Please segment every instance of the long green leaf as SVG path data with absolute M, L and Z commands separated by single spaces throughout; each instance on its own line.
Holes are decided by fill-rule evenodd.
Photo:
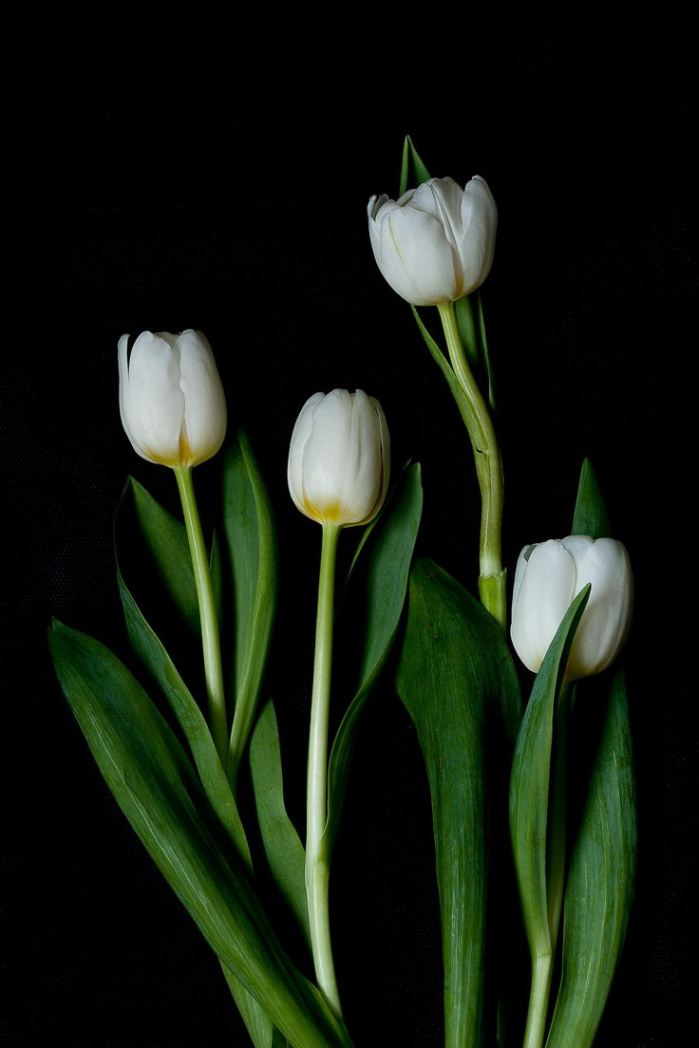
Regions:
M 128 485 L 120 501 L 115 522 L 115 547 L 118 585 L 131 646 L 148 669 L 166 697 L 188 744 L 207 798 L 246 866 L 251 869 L 251 856 L 236 802 L 205 718 L 162 643 L 145 618 L 125 580 L 121 567 L 123 538 L 137 531 L 152 556 L 162 560 L 165 552 L 174 550 L 173 563 L 179 564 L 179 575 L 189 578 L 193 590 L 194 584 L 184 526 L 165 513 L 145 490 L 139 486 L 138 503 L 133 497 L 133 485 Z M 256 1048 L 271 1048 L 274 1026 L 261 1005 L 242 985 L 232 972 L 222 963 L 222 969 L 230 990 Z M 221 580 L 220 564 L 213 577 Z M 133 519 L 134 505 L 140 508 Z M 183 590 L 191 598 L 190 587 Z M 171 600 L 173 588 L 167 587 Z M 163 565 L 170 571 L 173 565 Z M 181 561 L 186 552 L 186 563 Z
M 245 989 L 258 1001 L 295 1048 L 349 1047 L 350 1040 L 343 1026 L 334 1019 L 317 992 L 292 965 L 278 941 L 241 862 L 204 795 L 197 776 L 181 745 L 136 679 L 110 651 L 93 638 L 56 623 L 50 633 L 51 650 L 59 680 L 105 780 L 132 827 L 222 963 L 235 975 Z
M 163 508 L 143 486 L 133 478 L 129 478 L 120 503 L 121 510 L 130 502 L 137 527 L 140 539 L 149 555 L 157 577 L 163 588 L 163 592 L 193 632 L 198 635 L 200 628 L 197 594 L 191 563 L 191 556 L 184 524 Z
M 519 679 L 502 631 L 478 601 L 437 565 L 425 559 L 417 561 L 410 576 L 407 624 L 397 675 L 398 692 L 415 724 L 425 760 L 432 800 L 437 876 L 441 913 L 444 972 L 446 1048 L 478 1048 L 483 1044 L 488 866 L 488 844 L 486 836 L 488 771 L 485 738 L 495 718 L 505 737 L 513 738 L 520 715 Z
M 261 709 L 251 737 L 249 757 L 254 798 L 260 832 L 272 879 L 286 904 L 298 930 L 310 951 L 310 937 L 305 879 L 305 849 L 287 813 L 284 800 L 281 754 L 277 723 L 273 705 L 270 699 Z
M 518 736 L 512 763 L 510 786 L 510 830 L 523 918 L 532 957 L 545 957 L 551 953 L 552 945 L 549 925 L 547 871 L 548 820 L 554 716 L 574 635 L 589 597 L 590 589 L 588 585 L 576 597 L 561 623 L 536 676 Z
M 134 488 L 127 487 L 118 507 L 115 523 L 115 547 L 118 586 L 129 639 L 132 647 L 154 678 L 168 702 L 186 739 L 208 799 L 246 863 L 250 864 L 250 853 L 234 797 L 220 760 L 205 717 L 160 639 L 145 618 L 125 577 L 126 567 L 122 568 L 123 562 L 129 558 L 122 555 L 126 535 L 132 536 L 134 522 L 131 516 L 135 504 L 130 496 Z M 164 549 L 171 548 L 179 533 L 177 523 L 163 516 L 154 500 L 139 485 L 140 523 L 146 508 L 149 525 L 147 532 L 149 549 L 161 557 Z M 157 543 L 158 523 L 164 527 L 168 538 L 162 547 Z M 187 552 L 187 565 L 191 564 L 183 525 L 179 525 Z
M 573 847 L 565 893 L 561 982 L 546 1048 L 590 1048 L 598 1028 L 623 946 L 634 895 L 637 841 L 637 820 L 632 739 L 624 672 L 620 665 L 612 674 L 580 683 L 576 717 L 585 718 L 593 696 L 604 703 L 605 713 L 597 751 L 594 757 L 588 791 Z M 587 458 L 582 465 L 571 532 L 599 537 L 612 535 L 611 525 L 593 466 Z
M 349 584 L 361 589 L 360 613 L 351 615 L 351 620 L 363 622 L 364 636 L 360 656 L 358 686 L 334 739 L 329 762 L 329 794 L 328 821 L 322 843 L 323 852 L 329 860 L 337 832 L 361 715 L 367 700 L 386 662 L 398 631 L 407 592 L 409 575 L 422 513 L 423 497 L 420 465 L 414 464 L 407 468 L 375 526 L 365 534 L 361 547 L 361 556 L 356 558 Z
M 232 573 L 235 605 L 235 703 L 230 747 L 229 772 L 234 780 L 250 734 L 258 706 L 261 685 L 270 646 L 277 599 L 277 538 L 272 511 L 265 485 L 246 434 L 239 429 L 236 442 L 227 450 L 224 461 L 224 525 L 228 557 Z
M 602 1016 L 624 939 L 633 897 L 637 846 L 635 785 L 624 674 L 620 669 L 613 678 L 603 729 L 582 820 L 572 853 L 564 903 L 563 949 L 561 984 L 546 1048 L 591 1048 Z

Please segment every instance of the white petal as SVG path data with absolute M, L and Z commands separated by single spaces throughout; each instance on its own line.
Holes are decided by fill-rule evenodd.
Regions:
M 303 470 L 304 450 L 311 433 L 313 425 L 313 415 L 316 405 L 324 399 L 325 393 L 317 392 L 308 399 L 301 410 L 294 426 L 291 437 L 287 473 L 288 484 L 291 496 L 297 508 L 307 516 L 311 516 L 304 503 L 303 486 Z
M 184 412 L 184 398 L 180 386 L 180 372 L 176 357 L 166 340 L 150 332 L 143 332 L 134 343 L 128 363 L 128 383 L 125 389 L 125 410 L 129 427 L 127 432 L 139 453 L 153 461 L 171 465 L 179 462 L 179 441 Z M 126 351 L 123 347 L 120 351 L 122 359 Z
M 534 672 L 538 670 L 552 640 L 573 599 L 576 574 L 574 560 L 558 540 L 549 540 L 525 549 L 520 555 L 516 571 L 511 630 L 512 642 L 521 660 Z
M 409 207 L 394 209 L 387 214 L 381 226 L 380 251 L 379 265 L 384 276 L 391 287 L 407 301 L 416 306 L 432 305 L 451 300 L 457 295 L 457 285 L 454 267 L 454 256 L 441 223 L 431 215 Z
M 352 525 L 362 522 L 371 516 L 380 496 L 382 485 L 381 429 L 378 417 L 370 398 L 360 389 L 352 396 L 351 427 L 344 465 L 344 472 L 339 493 L 340 514 L 343 524 Z
M 304 448 L 302 469 L 304 502 L 319 519 L 334 519 L 339 512 L 339 502 L 350 442 L 352 420 L 351 399 L 348 391 L 337 389 L 327 394 L 313 409 L 312 429 Z
M 200 332 L 189 329 L 178 335 L 173 348 L 179 357 L 180 385 L 184 398 L 184 423 L 186 438 L 191 454 L 188 462 L 182 464 L 195 465 L 212 457 L 220 448 L 225 437 L 227 422 L 227 414 L 225 396 L 212 349 L 206 337 Z
M 495 201 L 485 180 L 478 175 L 466 184 L 461 204 L 460 231 L 458 250 L 460 260 L 459 264 L 463 279 L 462 294 L 469 294 L 483 283 L 491 269 L 494 257 L 498 215 Z
M 603 671 L 616 658 L 626 638 L 629 628 L 633 596 L 631 568 L 627 551 L 621 543 L 609 538 L 590 539 L 587 545 L 576 550 L 578 575 L 576 589 L 578 593 L 587 583 L 591 584 L 590 597 L 577 631 L 570 657 L 568 673 L 572 679 Z

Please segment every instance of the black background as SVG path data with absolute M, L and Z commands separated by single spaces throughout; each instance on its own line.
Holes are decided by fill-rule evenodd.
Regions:
M 697 936 L 695 659 L 689 597 L 694 571 L 694 372 L 697 275 L 694 61 L 690 26 L 669 3 L 640 14 L 636 7 L 480 5 L 406 12 L 349 7 L 213 16 L 202 8 L 145 22 L 145 12 L 103 7 L 99 16 L 42 16 L 20 5 L 7 21 L 4 51 L 5 294 L 2 413 L 3 505 L 3 728 L 2 1043 L 20 1048 L 215 1048 L 247 1043 L 214 958 L 140 847 L 103 784 L 54 678 L 45 637 L 52 615 L 117 647 L 124 645 L 112 554 L 111 518 L 129 472 L 176 510 L 173 477 L 135 457 L 120 427 L 115 346 L 121 333 L 200 327 L 212 343 L 227 392 L 231 423 L 245 426 L 270 487 L 280 530 L 282 600 L 273 670 L 289 767 L 289 807 L 297 817 L 301 804 L 319 530 L 294 510 L 285 487 L 286 454 L 294 418 L 311 392 L 361 387 L 382 401 L 391 427 L 395 465 L 411 455 L 422 463 L 426 502 L 419 548 L 473 589 L 478 510 L 472 460 L 458 414 L 402 300 L 382 280 L 369 249 L 365 210 L 370 194 L 397 191 L 403 137 L 410 133 L 431 172 L 464 182 L 476 172 L 487 178 L 501 212 L 496 262 L 482 293 L 498 388 L 498 422 L 506 473 L 505 560 L 511 571 L 522 544 L 567 533 L 582 459 L 592 458 L 616 531 L 629 547 L 637 580 L 636 620 L 628 655 L 640 818 L 640 861 L 636 903 L 623 958 L 598 1038 L 599 1048 L 670 1048 L 689 1039 Z M 367 714 L 333 876 L 338 965 L 348 1019 L 358 1045 L 440 1045 L 440 965 L 428 795 L 414 731 L 387 679 Z M 215 461 L 194 476 L 205 514 L 217 491 Z

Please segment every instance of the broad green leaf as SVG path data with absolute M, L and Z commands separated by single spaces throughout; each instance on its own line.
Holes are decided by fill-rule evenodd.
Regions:
M 353 603 L 347 628 L 352 628 L 356 621 L 362 621 L 364 634 L 360 657 L 357 689 L 343 718 L 333 743 L 329 764 L 329 788 L 328 821 L 323 839 L 324 854 L 329 861 L 338 828 L 342 804 L 346 790 L 359 721 L 366 702 L 386 662 L 396 636 L 404 607 L 409 575 L 422 512 L 423 498 L 420 466 L 413 463 L 404 473 L 374 526 L 366 531 L 352 568 L 349 585 L 362 590 L 358 608 Z
M 243 861 L 250 865 L 250 853 L 236 803 L 219 757 L 206 720 L 159 639 L 145 620 L 119 574 L 118 580 L 127 629 L 132 647 L 152 674 L 170 704 L 190 748 L 202 785 L 215 812 L 236 846 Z
M 633 897 L 637 846 L 635 785 L 626 693 L 623 671 L 619 669 L 612 681 L 605 720 L 585 807 L 571 856 L 564 903 L 563 946 L 561 984 L 546 1048 L 591 1048 L 602 1016 L 624 939 Z
M 547 881 L 548 826 L 554 719 L 570 649 L 579 621 L 589 598 L 590 588 L 588 584 L 576 597 L 561 623 L 536 676 L 517 739 L 512 765 L 510 787 L 510 826 L 514 858 L 524 923 L 532 958 L 546 957 L 552 953 L 552 943 L 549 924 L 549 895 Z
M 576 717 L 585 718 L 592 695 L 606 704 L 604 720 L 582 816 L 573 845 L 565 893 L 561 982 L 546 1048 L 590 1048 L 599 1025 L 622 948 L 633 899 L 636 863 L 637 821 L 632 740 L 624 673 L 621 667 L 608 676 L 579 682 Z M 596 537 L 611 536 L 611 526 L 594 470 L 586 458 L 581 472 L 571 532 Z
M 228 558 L 232 574 L 235 608 L 235 701 L 229 761 L 229 772 L 234 780 L 251 731 L 257 709 L 261 684 L 270 645 L 277 598 L 277 544 L 275 527 L 270 503 L 263 479 L 245 433 L 239 429 L 236 442 L 226 452 L 224 463 L 224 525 Z
M 118 583 L 128 634 L 132 647 L 154 677 L 171 706 L 188 744 L 208 800 L 247 867 L 252 868 L 248 844 L 234 797 L 205 718 L 160 640 L 145 619 L 123 577 L 120 562 L 120 536 L 129 526 L 128 516 L 129 500 L 122 498 L 118 511 L 115 532 Z M 274 1026 L 264 1010 L 226 966 L 221 966 L 232 994 L 256 1048 L 272 1048 Z M 219 580 L 218 592 L 220 601 L 220 556 L 216 552 L 218 545 L 215 540 L 212 549 L 212 577 Z M 151 516 L 158 518 L 158 505 L 143 492 L 151 507 Z M 171 526 L 172 534 L 177 534 L 176 521 Z
M 485 739 L 496 722 L 504 738 L 513 739 L 520 716 L 520 694 L 517 673 L 501 628 L 475 598 L 432 561 L 421 559 L 413 567 L 410 578 L 407 621 L 397 674 L 398 692 L 416 726 L 425 761 L 432 800 L 437 876 L 441 912 L 445 999 L 445 1048 L 479 1048 L 483 1045 L 488 867 L 488 768 Z
M 124 497 L 119 504 L 115 525 L 115 549 L 117 565 L 117 580 L 129 639 L 132 647 L 154 678 L 168 702 L 186 739 L 202 783 L 210 803 L 238 849 L 242 859 L 250 864 L 250 854 L 236 803 L 219 757 L 205 717 L 159 638 L 146 620 L 124 576 L 122 569 L 122 534 L 129 529 L 128 513 L 133 507 L 131 500 Z M 141 489 L 152 517 L 157 517 L 157 504 Z
M 611 526 L 601 494 L 596 475 L 589 459 L 585 459 L 581 469 L 571 534 L 589 535 L 594 538 L 612 536 Z
M 261 709 L 251 737 L 249 757 L 254 798 L 260 832 L 272 879 L 285 902 L 305 943 L 310 947 L 310 937 L 305 879 L 305 852 L 304 847 L 286 811 L 284 800 L 281 757 L 277 723 L 273 704 L 270 699 Z
M 162 507 L 135 478 L 129 478 L 121 500 L 120 507 L 130 498 L 141 538 L 149 554 L 164 592 L 192 631 L 197 634 L 200 629 L 198 602 L 188 541 L 184 524 Z
M 220 964 L 231 994 L 244 1021 L 252 1042 L 255 1048 L 273 1048 L 275 1027 L 264 1010 L 255 999 L 242 985 L 235 975 L 224 964 Z
M 410 137 L 406 136 L 403 147 L 400 181 L 399 196 L 403 195 L 409 188 L 414 188 L 430 179 L 430 174 L 421 159 Z
M 317 992 L 293 966 L 282 949 L 241 862 L 207 800 L 186 753 L 138 681 L 106 647 L 90 637 L 55 622 L 50 634 L 51 651 L 59 680 L 106 783 L 146 849 L 219 958 L 263 1008 L 294 1048 L 348 1047 L 351 1043 L 343 1026 L 334 1019 Z

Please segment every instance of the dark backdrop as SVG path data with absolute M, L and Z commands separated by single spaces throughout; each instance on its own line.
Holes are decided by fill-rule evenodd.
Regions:
M 136 458 L 120 427 L 115 344 L 122 333 L 200 327 L 214 347 L 228 396 L 231 423 L 246 427 L 272 492 L 280 534 L 283 596 L 274 669 L 290 771 L 289 806 L 300 812 L 319 530 L 291 507 L 285 477 L 288 439 L 301 404 L 315 390 L 362 387 L 382 401 L 391 426 L 395 464 L 411 455 L 422 463 L 426 503 L 419 548 L 473 588 L 478 509 L 470 451 L 455 408 L 409 314 L 376 270 L 367 238 L 365 204 L 374 192 L 396 193 L 403 137 L 410 133 L 433 174 L 487 178 L 500 207 L 499 247 L 483 296 L 497 383 L 506 480 L 505 560 L 511 571 L 522 544 L 567 533 L 583 456 L 592 458 L 617 532 L 629 547 L 637 579 L 636 623 L 630 646 L 631 711 L 639 786 L 640 858 L 637 897 L 625 951 L 598 1040 L 599 1048 L 664 1048 L 685 1043 L 693 1026 L 691 965 L 696 955 L 696 702 L 689 594 L 693 574 L 694 360 L 697 293 L 695 102 L 689 27 L 669 3 L 645 15 L 615 6 L 478 5 L 413 13 L 344 7 L 312 16 L 303 9 L 214 17 L 204 9 L 146 24 L 143 11 L 40 17 L 20 5 L 7 21 L 4 64 L 5 292 L 3 387 L 3 732 L 2 1043 L 20 1048 L 225 1048 L 247 1042 L 213 957 L 143 851 L 106 791 L 56 682 L 44 638 L 52 615 L 115 646 L 123 644 L 111 539 L 112 515 L 129 472 L 176 510 L 173 476 Z M 427 789 L 414 732 L 387 678 L 366 717 L 333 879 L 340 975 L 357 1045 L 437 1046 L 441 1037 L 439 949 Z M 217 487 L 214 462 L 195 474 L 205 514 Z

